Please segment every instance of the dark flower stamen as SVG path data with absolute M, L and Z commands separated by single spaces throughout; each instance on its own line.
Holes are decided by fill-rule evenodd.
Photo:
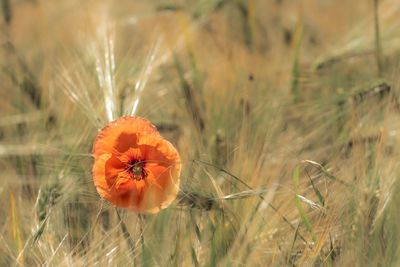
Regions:
M 128 170 L 127 168 L 128 173 L 132 176 L 132 178 L 138 181 L 139 181 L 146 178 L 148 174 L 147 173 L 146 169 L 144 167 L 144 162 L 139 160 L 135 160 L 128 164 Z

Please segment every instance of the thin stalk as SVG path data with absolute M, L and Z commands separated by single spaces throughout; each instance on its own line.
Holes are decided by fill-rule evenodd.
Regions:
M 294 37 L 293 50 L 294 51 L 293 55 L 292 74 L 291 85 L 291 89 L 293 97 L 293 101 L 294 103 L 298 103 L 300 99 L 300 64 L 301 50 L 301 46 L 303 38 L 303 24 L 302 19 L 300 16 L 296 26 Z
M 141 214 L 138 215 L 139 219 L 140 235 L 141 248 L 142 250 L 142 266 L 144 267 L 151 266 L 149 259 L 150 259 L 150 256 L 147 249 L 146 248 L 144 238 L 144 229 L 145 219 L 145 215 Z
M 373 0 L 374 4 L 374 18 L 375 38 L 375 46 L 376 62 L 377 66 L 378 76 L 382 76 L 382 70 L 383 66 L 382 61 L 382 51 L 380 39 L 379 17 L 379 11 L 378 13 L 379 4 L 379 0 Z
M 213 164 L 199 160 L 194 160 L 194 162 L 198 162 L 208 166 L 214 167 L 216 169 L 228 175 L 243 185 L 247 188 L 251 190 L 255 190 L 253 188 L 238 177 L 223 168 L 217 166 Z M 268 206 L 277 214 L 281 217 L 283 221 L 289 225 L 292 229 L 296 231 L 296 227 L 290 222 L 288 218 L 287 218 L 273 205 L 269 202 L 268 201 Z M 307 240 L 299 233 L 298 236 L 307 244 L 308 244 Z M 265 201 L 265 199 L 261 194 L 257 196 L 262 200 Z
M 123 235 L 127 243 L 129 248 L 132 255 L 134 255 L 135 246 L 132 238 L 126 226 L 126 225 L 122 219 L 119 212 L 117 208 L 115 208 L 118 219 L 120 222 L 121 229 L 123 233 Z
M 10 25 L 12 18 L 12 12 L 10 0 L 2 0 L 1 3 L 2 10 L 4 22 L 8 25 Z

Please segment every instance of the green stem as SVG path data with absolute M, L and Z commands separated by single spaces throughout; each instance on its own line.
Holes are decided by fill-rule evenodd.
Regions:
M 117 208 L 115 208 L 117 216 L 120 222 L 121 229 L 123 233 L 123 235 L 128 245 L 131 254 L 134 255 L 134 251 L 135 247 L 133 240 L 126 226 L 126 225 L 122 219 L 119 212 Z
M 146 248 L 144 238 L 144 226 L 143 228 L 145 221 L 145 215 L 141 214 L 138 215 L 139 219 L 140 235 L 141 246 L 142 250 L 142 266 L 144 267 L 151 266 L 149 259 L 150 259 L 150 256 L 147 249 Z
M 383 68 L 382 61 L 382 55 L 380 39 L 379 19 L 378 9 L 379 5 L 379 0 L 373 0 L 374 2 L 374 17 L 375 37 L 375 42 L 376 56 L 376 60 L 378 75 L 381 76 L 382 76 L 382 66 Z

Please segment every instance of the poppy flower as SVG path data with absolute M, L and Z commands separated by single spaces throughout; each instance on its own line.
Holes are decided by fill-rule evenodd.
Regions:
M 94 163 L 92 171 L 94 183 L 99 195 L 119 207 L 128 208 L 141 213 L 155 213 L 169 205 L 176 197 L 178 191 L 181 166 L 179 154 L 172 144 L 163 138 L 157 130 L 155 126 L 145 119 L 133 116 L 125 116 L 111 122 L 100 131 L 95 140 L 93 148 Z

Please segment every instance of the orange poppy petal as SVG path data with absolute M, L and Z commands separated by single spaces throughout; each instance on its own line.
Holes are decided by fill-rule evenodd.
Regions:
M 105 166 L 105 173 L 106 177 L 111 178 L 118 176 L 119 173 L 123 172 L 126 167 L 126 165 L 118 158 L 116 156 L 113 155 L 106 161 Z
M 117 158 L 122 162 L 126 164 L 129 163 L 130 159 L 133 158 L 141 158 L 142 156 L 140 149 L 131 147 L 124 153 Z
M 137 212 L 154 213 L 168 206 L 176 197 L 179 186 L 179 179 L 181 168 L 181 164 L 179 155 L 173 145 L 161 137 L 154 126 L 147 120 L 137 117 L 130 117 L 126 116 L 113 121 L 101 130 L 95 141 L 93 152 L 95 161 L 93 167 L 93 177 L 96 188 L 101 197 L 105 198 L 115 205 L 120 207 L 129 208 Z
M 144 182 L 135 182 L 131 180 L 125 179 L 119 175 L 119 179 L 114 179 L 114 184 L 110 184 L 110 180 L 105 174 L 105 166 L 108 159 L 109 155 L 105 154 L 101 157 L 95 162 L 93 170 L 93 176 L 95 184 L 97 191 L 101 197 L 106 199 L 115 205 L 126 208 L 134 207 L 138 206 L 141 200 L 142 196 L 141 196 L 143 189 L 145 186 Z
M 173 161 L 179 161 L 179 155 L 178 153 L 172 144 L 166 140 L 158 137 L 159 136 L 153 135 L 149 135 L 142 139 L 146 141 L 147 142 L 143 145 L 149 144 L 151 145 L 145 146 L 142 152 L 145 158 L 152 159 L 160 159 L 160 161 L 164 160 Z
M 149 165 L 148 169 L 149 171 L 149 175 L 147 178 L 149 184 L 144 193 L 143 194 L 143 199 L 140 203 L 139 207 L 139 211 L 145 211 L 149 213 L 155 213 L 164 208 L 168 206 L 176 197 L 179 187 L 180 164 L 172 165 L 168 167 L 161 166 L 157 165 Z
M 122 152 L 127 150 L 130 146 L 136 142 L 138 138 L 137 135 L 159 134 L 156 127 L 147 120 L 139 117 L 125 116 L 118 119 L 110 123 L 100 131 L 96 138 L 93 151 L 94 157 L 96 158 L 100 155 L 105 153 L 109 153 L 112 151 L 117 151 Z
M 151 213 L 155 213 L 168 206 L 176 197 L 178 190 L 178 183 L 176 183 L 174 179 L 169 179 L 170 175 L 169 171 L 164 173 L 165 174 L 153 179 L 157 180 L 156 182 L 151 184 L 147 187 L 143 193 L 143 199 L 139 204 L 138 211 L 143 212 Z M 162 184 L 162 186 L 159 185 Z
M 143 183 L 130 181 L 119 186 L 118 189 L 113 190 L 113 198 L 111 202 L 120 207 L 129 208 L 133 208 L 138 206 L 142 198 L 142 193 L 145 186 L 144 181 Z
M 111 197 L 109 193 L 109 186 L 106 179 L 106 173 L 105 175 L 106 170 L 105 167 L 106 163 L 109 159 L 111 156 L 111 154 L 103 154 L 96 160 L 95 160 L 92 171 L 93 179 L 96 188 L 100 196 L 104 198 L 108 199 Z

